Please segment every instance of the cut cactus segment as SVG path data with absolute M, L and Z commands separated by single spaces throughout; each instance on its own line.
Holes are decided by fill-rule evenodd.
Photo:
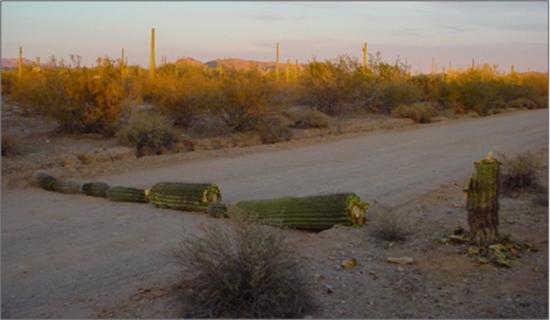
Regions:
M 62 180 L 58 180 L 53 183 L 52 187 L 53 191 L 60 192 L 58 193 L 75 194 L 80 193 L 81 187 L 80 183 L 74 181 Z
M 153 186 L 149 192 L 149 198 L 151 203 L 160 208 L 167 208 L 186 211 L 192 211 L 207 212 L 209 204 L 221 201 L 221 194 L 219 189 L 216 185 L 208 183 L 188 183 L 166 182 L 161 182 Z
M 368 203 L 362 201 L 356 194 L 350 193 L 337 194 L 314 196 L 300 198 L 292 197 L 287 197 L 267 200 L 247 201 L 238 202 L 235 206 L 237 213 L 245 218 L 262 223 L 283 227 L 315 231 L 321 231 L 330 228 L 335 225 L 356 226 L 362 226 L 365 222 L 365 215 L 368 207 Z
M 109 188 L 106 192 L 106 197 L 112 201 L 116 201 L 137 202 L 144 203 L 148 202 L 146 195 L 145 190 L 136 188 L 124 187 L 118 186 Z
M 51 176 L 45 172 L 38 172 L 35 176 L 35 180 L 37 185 L 43 189 L 46 190 L 53 191 L 53 186 L 56 181 L 57 183 L 57 179 L 52 176 Z
M 93 182 L 89 183 L 86 183 L 82 185 L 82 189 L 83 193 L 90 196 L 99 197 L 106 197 L 106 192 L 110 187 L 107 183 L 99 182 Z

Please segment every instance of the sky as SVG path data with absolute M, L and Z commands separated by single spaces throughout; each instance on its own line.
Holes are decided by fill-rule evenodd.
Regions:
M 430 71 L 433 56 L 439 69 L 452 61 L 452 67 L 468 67 L 474 58 L 476 64 L 487 63 L 498 65 L 500 70 L 508 70 L 513 63 L 518 71 L 548 71 L 548 1 L 492 2 L 453 1 L 449 2 L 178 2 L 5 2 L 1 3 L 1 58 L 17 58 L 19 45 L 24 48 L 25 57 L 33 60 L 39 56 L 44 63 L 51 55 L 68 60 L 69 54 L 80 54 L 87 65 L 94 63 L 97 57 L 107 55 L 116 59 L 124 46 L 129 64 L 148 64 L 150 27 L 156 27 L 157 64 L 164 55 L 169 62 L 181 57 L 192 57 L 204 62 L 218 58 L 236 58 L 274 61 L 275 43 L 280 42 L 282 60 L 306 62 L 314 57 L 318 60 L 331 59 L 344 54 L 360 58 L 363 43 L 368 42 L 369 53 L 380 52 L 384 60 L 392 62 L 399 58 L 411 65 L 413 71 Z

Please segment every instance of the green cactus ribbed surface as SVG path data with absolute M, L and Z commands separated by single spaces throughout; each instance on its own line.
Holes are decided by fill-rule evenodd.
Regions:
M 365 214 L 368 207 L 368 203 L 364 202 L 356 195 L 352 193 L 344 193 L 342 194 L 337 194 L 303 197 L 286 197 L 274 199 L 250 201 L 241 201 L 234 205 L 238 213 L 249 219 L 262 223 L 291 228 L 315 231 L 320 231 L 330 228 L 335 225 L 356 226 L 362 226 L 365 222 Z
M 109 200 L 116 201 L 137 202 L 144 203 L 148 202 L 145 190 L 136 188 L 125 187 L 119 186 L 109 188 L 106 192 L 106 196 Z
M 54 182 L 52 186 L 52 190 L 61 193 L 71 194 L 75 194 L 80 193 L 81 187 L 80 183 L 74 181 L 64 180 L 58 180 Z
M 221 201 L 221 193 L 219 189 L 216 185 L 208 183 L 191 183 L 169 182 L 161 182 L 153 186 L 150 191 L 149 196 L 150 202 L 156 206 L 162 208 L 167 208 L 188 211 L 192 211 L 207 212 L 208 204 Z
M 45 190 L 53 191 L 53 186 L 57 179 L 44 172 L 40 172 L 36 174 L 35 178 L 36 184 L 40 187 Z
M 99 197 L 104 197 L 106 196 L 106 192 L 110 187 L 107 183 L 101 182 L 91 182 L 89 183 L 85 183 L 82 185 L 82 189 L 83 193 L 90 196 Z

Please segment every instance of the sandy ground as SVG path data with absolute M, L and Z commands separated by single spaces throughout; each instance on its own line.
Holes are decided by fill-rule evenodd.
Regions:
M 503 226 L 504 230 L 521 239 L 528 238 L 541 248 L 539 252 L 527 255 L 510 269 L 479 268 L 466 257 L 456 253 L 457 248 L 433 245 L 434 238 L 456 225 L 465 223 L 462 188 L 473 169 L 472 163 L 490 151 L 511 154 L 528 150 L 540 150 L 548 145 L 548 110 L 538 110 L 477 119 L 421 126 L 411 129 L 372 133 L 340 138 L 320 144 L 302 145 L 261 146 L 217 155 L 218 159 L 208 159 L 208 152 L 201 156 L 177 155 L 124 163 L 125 173 L 112 175 L 116 163 L 104 170 L 108 175 L 95 177 L 111 184 L 148 187 L 159 181 L 214 181 L 221 187 L 224 200 L 231 203 L 238 200 L 290 195 L 306 195 L 330 192 L 353 191 L 373 204 L 368 224 L 362 229 L 337 228 L 318 234 L 288 231 L 312 277 L 312 288 L 321 307 L 312 315 L 318 317 L 548 317 L 547 290 L 547 208 L 534 206 L 528 198 L 504 200 L 503 215 L 509 214 L 512 224 Z M 217 220 L 198 214 L 156 209 L 150 205 L 119 203 L 83 196 L 62 195 L 33 188 L 4 188 L 2 194 L 2 317 L 175 317 L 183 313 L 170 288 L 177 280 L 177 266 L 171 263 L 170 252 L 183 236 L 199 232 L 199 226 L 206 223 L 227 224 L 225 220 Z M 410 241 L 388 249 L 371 236 L 371 227 L 389 209 L 410 222 L 414 231 Z M 386 255 L 409 255 L 418 260 L 417 264 L 399 269 L 385 262 Z M 336 268 L 340 260 L 351 255 L 359 259 L 360 267 L 351 271 Z M 328 296 L 322 288 L 326 281 L 336 289 Z M 74 172 L 75 177 L 95 176 L 92 172 Z

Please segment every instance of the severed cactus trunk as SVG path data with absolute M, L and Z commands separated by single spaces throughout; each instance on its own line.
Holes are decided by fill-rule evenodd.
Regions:
M 146 190 L 142 189 L 128 187 L 116 186 L 110 188 L 106 190 L 105 194 L 107 199 L 114 201 L 132 202 L 147 203 L 148 201 L 147 194 Z
M 265 200 L 249 201 L 242 201 L 237 203 L 235 207 L 240 215 L 245 218 L 261 223 L 284 227 L 314 231 L 321 231 L 330 228 L 335 225 L 358 226 L 362 226 L 365 222 L 365 213 L 369 203 L 364 202 L 356 195 L 352 193 L 346 193 L 344 194 L 337 194 L 305 197 L 301 198 L 289 197 Z
M 221 201 L 221 193 L 219 189 L 216 185 L 208 183 L 187 183 L 165 182 L 161 182 L 152 187 L 149 194 L 149 199 L 151 203 L 160 208 L 168 208 L 178 210 L 190 211 L 207 212 L 209 204 Z
M 498 201 L 499 193 L 499 186 L 500 164 L 497 160 L 493 158 L 491 152 L 485 159 L 475 162 L 476 173 L 470 179 L 466 190 L 467 199 L 468 221 L 470 229 L 470 240 L 480 244 L 485 245 L 494 242 L 498 236 L 498 228 L 499 220 L 498 215 L 499 205 Z

